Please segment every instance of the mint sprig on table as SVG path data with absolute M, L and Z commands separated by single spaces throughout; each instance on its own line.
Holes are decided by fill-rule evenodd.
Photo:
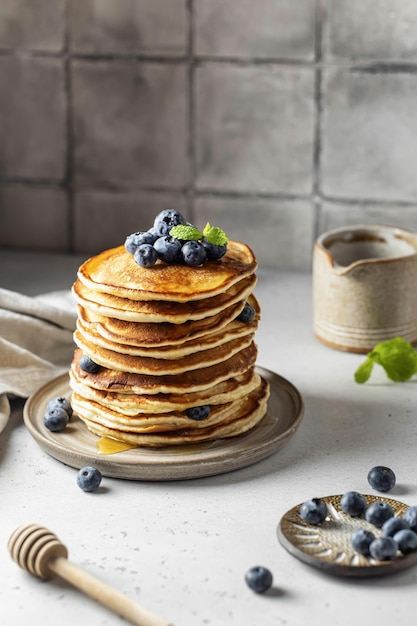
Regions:
M 411 344 L 401 337 L 397 337 L 377 344 L 373 350 L 367 354 L 366 360 L 358 367 L 353 377 L 357 383 L 362 384 L 369 380 L 373 369 L 374 365 L 377 364 L 383 367 L 389 379 L 395 382 L 403 382 L 408 380 L 417 373 L 417 352 Z

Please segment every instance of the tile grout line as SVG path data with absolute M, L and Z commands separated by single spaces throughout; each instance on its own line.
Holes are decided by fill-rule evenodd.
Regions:
M 417 61 L 375 61 L 364 59 L 357 59 L 315 58 L 311 60 L 286 57 L 247 57 L 199 55 L 192 54 L 193 65 L 215 64 L 220 65 L 229 65 L 239 67 L 250 67 L 274 65 L 284 68 L 325 69 L 337 69 L 374 74 L 417 74 Z M 183 64 L 189 62 L 189 54 L 168 55 L 149 53 L 91 53 L 48 51 L 0 49 L 0 57 L 12 57 L 17 56 L 21 58 L 37 59 L 48 58 L 60 58 L 69 54 L 72 59 L 94 63 L 126 61 L 134 61 L 164 64 Z M 192 6 L 193 0 L 187 0 Z M 322 7 L 322 0 L 317 1 Z
M 313 157 L 313 194 L 312 201 L 314 209 L 314 224 L 313 239 L 312 246 L 319 233 L 321 218 L 321 159 L 322 145 L 321 141 L 322 127 L 322 113 L 323 109 L 322 90 L 322 85 L 323 73 L 320 66 L 323 58 L 323 19 L 325 19 L 325 14 L 323 0 L 316 0 L 315 13 L 315 59 L 316 65 L 314 79 L 314 113 L 315 117 L 314 122 Z
M 186 63 L 187 71 L 187 130 L 188 134 L 187 141 L 187 161 L 189 170 L 186 196 L 187 200 L 187 206 L 190 216 L 191 223 L 195 218 L 194 198 L 196 173 L 195 140 L 195 117 L 194 94 L 194 80 L 195 76 L 194 59 L 194 14 L 195 8 L 193 0 L 186 0 L 186 6 L 187 24 L 188 28 L 187 35 L 187 59 Z
M 201 188 L 193 191 L 193 196 L 197 198 L 213 198 L 267 200 L 279 200 L 292 202 L 303 201 L 311 201 L 311 194 L 297 194 L 280 191 L 273 192 L 259 191 L 242 191 L 225 189 Z M 353 206 L 360 205 L 366 208 L 391 207 L 396 206 L 413 209 L 417 208 L 417 199 L 413 200 L 353 197 L 341 197 L 321 194 L 319 200 L 347 206 Z M 148 193 L 163 194 L 176 194 L 183 197 L 187 194 L 187 188 L 151 186 L 139 186 L 135 187 L 121 186 L 116 187 L 92 186 L 81 184 L 76 188 L 82 193 L 102 192 L 112 194 Z M 66 189 L 67 185 L 65 181 L 61 181 L 50 179 L 33 179 L 18 177 L 4 177 L 0 176 L 0 184 L 13 186 L 22 185 L 22 186 L 59 188 Z
M 65 86 L 66 108 L 66 128 L 67 138 L 65 172 L 65 177 L 68 205 L 68 219 L 67 223 L 69 252 L 72 253 L 75 251 L 75 244 L 74 223 L 75 219 L 74 212 L 73 158 L 73 152 L 74 144 L 72 132 L 73 128 L 72 92 L 71 73 L 70 38 L 69 31 L 69 20 L 70 0 L 66 0 L 64 9 L 65 13 L 64 18 L 65 27 L 64 42 L 64 74 Z

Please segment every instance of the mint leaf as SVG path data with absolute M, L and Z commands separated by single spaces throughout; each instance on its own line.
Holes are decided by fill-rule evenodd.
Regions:
M 203 237 L 203 233 L 192 225 L 177 225 L 172 228 L 169 233 L 172 237 L 180 240 L 187 241 L 198 241 Z
M 221 246 L 228 244 L 228 238 L 225 232 L 221 229 L 217 227 L 211 227 L 209 223 L 207 223 L 203 231 L 203 235 L 207 242 L 214 245 Z
M 373 350 L 367 355 L 367 359 L 358 369 L 355 373 L 355 381 L 360 383 L 368 380 L 374 363 L 381 365 L 384 369 L 389 379 L 395 382 L 403 382 L 409 380 L 413 375 L 417 373 L 417 353 L 412 345 L 401 337 L 396 338 L 377 344 Z M 369 370 L 369 377 L 366 376 Z
M 355 372 L 354 377 L 356 383 L 361 384 L 366 382 L 370 377 L 374 364 L 373 359 L 368 356 L 364 363 L 359 366 Z
M 397 338 L 378 344 L 371 353 L 376 362 L 380 364 L 385 370 L 389 378 L 394 381 L 399 382 L 408 380 L 417 372 L 417 353 L 411 344 L 400 337 Z

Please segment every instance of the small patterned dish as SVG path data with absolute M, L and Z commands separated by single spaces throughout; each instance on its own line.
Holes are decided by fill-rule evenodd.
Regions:
M 377 536 L 381 535 L 382 531 L 366 521 L 363 515 L 359 517 L 352 517 L 344 512 L 340 506 L 342 494 L 320 498 L 326 503 L 328 510 L 328 515 L 323 523 L 316 526 L 307 523 L 300 516 L 300 504 L 289 510 L 281 519 L 277 529 L 278 540 L 289 553 L 305 563 L 333 575 L 356 577 L 380 576 L 402 570 L 417 564 L 417 550 L 407 555 L 397 554 L 396 558 L 390 561 L 377 561 L 369 557 L 362 556 L 353 550 L 350 541 L 353 531 L 359 528 L 364 528 L 371 531 Z M 401 517 L 409 505 L 383 496 L 365 495 L 368 506 L 376 501 L 385 501 L 392 507 L 395 515 Z

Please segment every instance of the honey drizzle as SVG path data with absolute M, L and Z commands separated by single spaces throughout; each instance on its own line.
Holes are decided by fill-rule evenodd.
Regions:
M 126 442 L 118 441 L 114 439 L 107 437 L 103 436 L 98 439 L 96 446 L 99 453 L 104 455 L 113 454 L 131 449 L 139 447 L 135 444 L 131 444 Z
M 113 454 L 140 447 L 135 444 L 131 444 L 113 439 L 109 437 L 103 436 L 97 440 L 96 446 L 98 453 L 105 455 Z M 188 455 L 199 454 L 204 450 L 211 447 L 215 442 L 211 441 L 207 442 L 203 442 L 186 444 L 177 444 L 169 447 L 169 453 L 179 453 L 182 455 Z

